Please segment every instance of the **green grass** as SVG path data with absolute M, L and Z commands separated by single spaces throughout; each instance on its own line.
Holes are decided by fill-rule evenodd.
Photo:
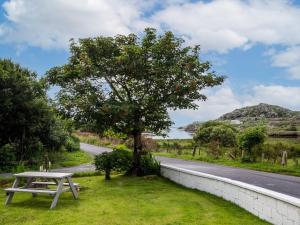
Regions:
M 51 169 L 64 167 L 68 167 L 77 166 L 81 164 L 84 164 L 93 162 L 93 156 L 83 151 L 67 152 L 69 151 L 63 151 L 59 152 L 55 152 L 55 154 L 51 154 L 50 158 L 51 164 L 52 162 Z M 39 170 L 39 168 L 42 164 L 42 162 L 38 163 L 33 164 L 35 165 L 27 165 L 23 166 L 20 168 L 12 168 L 11 170 L 1 171 L 0 172 L 1 173 L 17 173 L 29 170 Z
M 34 198 L 29 194 L 21 193 L 16 193 L 12 202 L 9 206 L 0 205 L 0 225 L 87 225 L 145 225 L 143 224 L 177 225 L 184 224 L 191 225 L 195 224 L 200 225 L 259 225 L 268 224 L 237 206 L 220 198 L 206 193 L 184 188 L 162 178 L 157 177 L 143 178 L 116 176 L 110 181 L 104 181 L 102 177 L 96 176 L 90 177 L 74 178 L 75 181 L 80 183 L 82 187 L 80 194 L 79 200 L 73 200 L 70 193 L 63 193 L 60 198 L 57 207 L 53 210 L 48 210 L 51 203 L 51 197 L 40 195 Z M 0 189 L 0 201 L 4 202 L 4 192 Z
M 52 166 L 52 168 L 68 167 L 80 165 L 80 164 L 91 163 L 93 160 L 93 156 L 83 151 L 80 151 L 70 152 L 65 151 L 56 156 L 56 158 Z

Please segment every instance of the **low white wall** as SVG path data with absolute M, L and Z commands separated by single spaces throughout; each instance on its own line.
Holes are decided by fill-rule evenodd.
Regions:
M 161 167 L 161 175 L 177 183 L 187 187 L 207 192 L 223 198 L 236 204 L 264 220 L 276 225 L 300 225 L 300 199 L 252 185 L 241 182 L 204 173 L 184 169 L 162 164 Z

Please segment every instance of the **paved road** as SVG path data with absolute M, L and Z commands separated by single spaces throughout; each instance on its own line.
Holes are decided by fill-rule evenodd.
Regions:
M 298 177 L 269 173 L 237 168 L 201 162 L 171 158 L 163 157 L 156 157 L 161 163 L 187 169 L 201 172 L 223 177 L 228 178 L 235 180 L 240 181 L 272 190 L 296 197 L 300 198 L 300 177 Z M 111 149 L 100 147 L 95 146 L 81 143 L 81 149 L 87 152 L 94 154 L 98 154 L 105 151 L 110 151 Z

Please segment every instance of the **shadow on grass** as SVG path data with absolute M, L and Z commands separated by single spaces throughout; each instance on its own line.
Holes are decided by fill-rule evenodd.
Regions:
M 19 193 L 16 193 L 11 203 L 5 207 L 21 208 L 26 209 L 31 209 L 46 210 L 50 210 L 50 208 L 52 201 L 54 197 L 50 196 L 40 195 L 33 197 L 28 194 L 30 196 L 20 198 L 19 196 L 15 196 Z M 63 208 L 67 208 L 78 207 L 79 205 L 79 201 L 83 201 L 78 198 L 77 200 L 74 199 L 71 193 L 62 193 L 55 208 L 51 210 L 58 210 Z

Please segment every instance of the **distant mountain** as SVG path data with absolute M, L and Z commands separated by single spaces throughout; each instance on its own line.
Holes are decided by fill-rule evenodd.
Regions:
M 218 118 L 217 121 L 226 121 L 231 123 L 241 129 L 259 124 L 265 125 L 267 128 L 269 136 L 280 136 L 284 135 L 291 136 L 292 131 L 294 136 L 294 134 L 299 135 L 298 129 L 300 129 L 300 112 L 288 109 L 275 105 L 262 103 L 252 106 L 244 107 L 225 114 Z M 184 131 L 193 132 L 202 124 L 199 122 L 194 122 L 184 127 Z
M 300 112 L 296 111 L 294 111 L 275 105 L 271 105 L 263 103 L 260 103 L 260 104 L 253 106 L 244 107 L 239 109 L 235 109 L 235 110 L 229 113 L 227 113 L 221 116 L 218 120 L 247 120 L 250 118 L 262 119 L 267 118 L 265 119 L 278 118 L 293 118 L 298 117 L 300 116 Z

